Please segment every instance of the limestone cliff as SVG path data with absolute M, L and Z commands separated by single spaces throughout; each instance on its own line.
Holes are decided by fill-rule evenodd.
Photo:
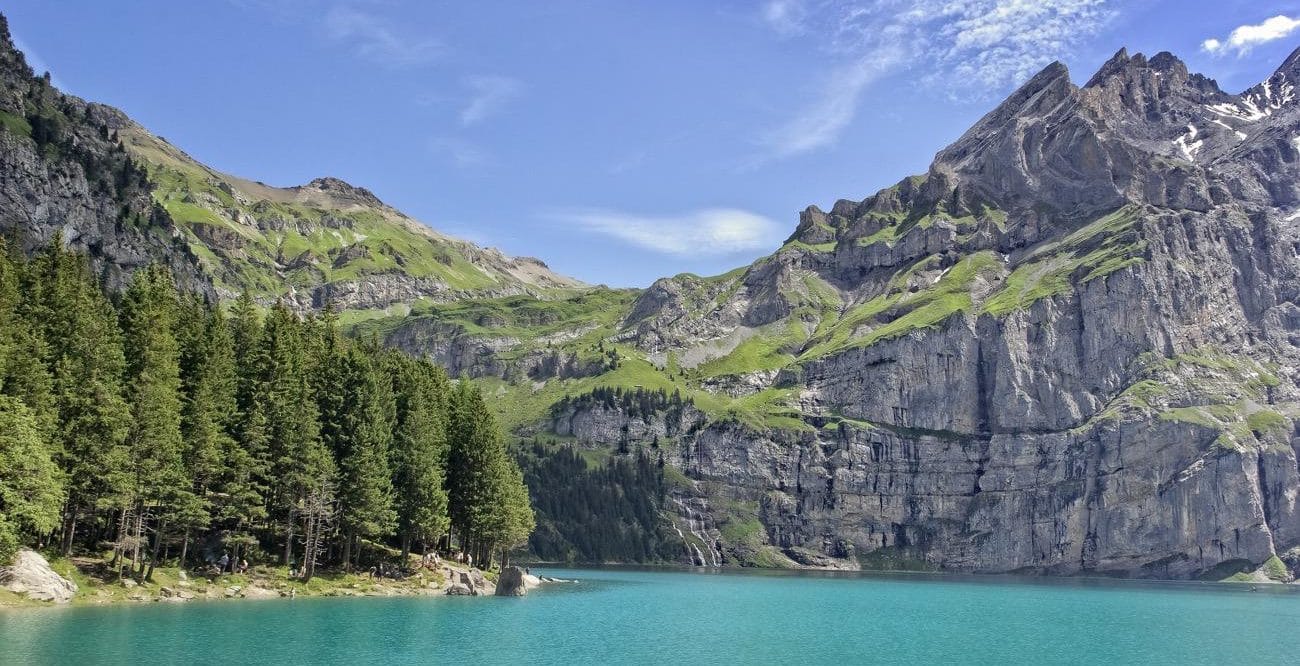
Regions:
M 1251 568 L 1300 544 L 1297 417 L 1300 411 L 1300 103 L 1294 98 L 1300 58 L 1294 55 L 1268 80 L 1237 96 L 1165 53 L 1149 58 L 1120 51 L 1080 88 L 1059 63 L 1044 69 L 936 157 L 930 169 L 861 201 L 839 201 L 828 211 L 809 207 L 783 248 L 752 265 L 712 279 L 686 275 L 656 281 L 583 348 L 614 349 L 615 362 L 600 376 L 574 380 L 561 377 L 500 390 L 531 404 L 607 386 L 681 392 L 694 402 L 684 413 L 634 415 L 598 401 L 572 401 L 540 417 L 541 429 L 586 447 L 656 446 L 687 477 L 673 492 L 682 509 L 673 519 L 700 534 L 686 543 L 720 546 L 720 559 L 685 552 L 684 560 L 858 566 L 889 564 L 990 572 L 1092 573 L 1157 577 L 1216 577 Z M 503 361 L 532 347 L 517 337 L 489 355 Z M 430 323 L 413 319 L 395 324 L 394 342 Z M 522 435 L 539 431 L 517 416 Z

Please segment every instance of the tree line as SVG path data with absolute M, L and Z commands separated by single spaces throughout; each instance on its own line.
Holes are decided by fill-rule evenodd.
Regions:
M 280 303 L 263 312 L 246 293 L 227 308 L 178 290 L 165 267 L 138 269 L 124 294 L 108 295 L 91 273 L 85 256 L 67 251 L 58 237 L 29 260 L 0 241 L 0 563 L 23 545 L 104 554 L 111 566 L 145 580 L 161 562 L 174 559 L 183 567 L 228 551 L 233 557 L 276 558 L 309 579 L 320 565 L 359 566 L 366 540 L 400 547 L 404 563 L 412 547 L 457 546 L 483 564 L 525 542 L 535 523 L 526 486 L 480 391 L 468 381 L 452 381 L 432 363 L 343 337 L 332 311 L 302 318 Z

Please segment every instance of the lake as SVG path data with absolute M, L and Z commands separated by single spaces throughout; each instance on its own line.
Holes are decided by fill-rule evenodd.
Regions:
M 0 664 L 184 663 L 191 664 L 316 663 L 544 663 L 1071 663 L 1297 663 L 1296 631 L 1300 626 L 1300 590 L 1261 585 L 1252 593 L 1250 586 L 874 574 L 835 575 L 820 573 L 712 573 L 668 570 L 538 568 L 533 573 L 579 579 L 578 584 L 554 584 L 520 598 L 371 598 L 193 602 L 181 605 L 57 608 L 0 612 Z

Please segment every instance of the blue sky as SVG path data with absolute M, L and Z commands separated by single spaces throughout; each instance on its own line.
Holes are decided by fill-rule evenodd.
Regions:
M 635 287 L 677 272 L 716 274 L 770 252 L 795 228 L 798 211 L 812 203 L 826 208 L 839 198 L 860 199 L 927 166 L 932 156 L 1016 86 L 1052 60 L 1063 60 L 1080 84 L 1120 46 L 1150 54 L 1168 49 L 1234 93 L 1268 76 L 1300 40 L 1300 1 L 939 0 L 858 2 L 827 0 L 600 2 L 417 2 L 341 0 L 239 0 L 203 2 L 9 0 L 0 7 L 30 60 L 71 93 L 120 107 L 146 126 L 215 168 L 284 187 L 325 175 L 342 177 L 440 230 L 516 254 L 537 255 L 558 271 L 595 283 Z

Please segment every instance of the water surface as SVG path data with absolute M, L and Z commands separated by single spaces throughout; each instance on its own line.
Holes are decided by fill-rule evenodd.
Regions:
M 522 598 L 376 598 L 193 602 L 189 604 L 0 611 L 0 663 L 114 664 L 399 663 L 597 663 L 1160 663 L 1297 663 L 1300 659 L 1300 594 L 1288 588 L 1193 584 L 872 575 L 760 574 L 613 569 L 569 570 L 535 568 L 535 573 L 580 579 L 578 584 L 550 586 Z

